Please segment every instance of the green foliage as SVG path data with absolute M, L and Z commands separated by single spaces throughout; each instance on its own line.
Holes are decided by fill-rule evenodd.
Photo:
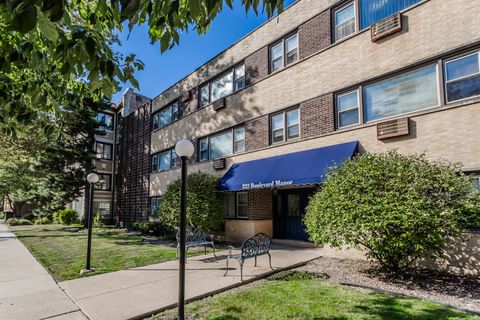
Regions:
M 11 226 L 26 225 L 32 225 L 32 222 L 30 220 L 18 218 L 11 218 L 7 220 L 6 223 Z
M 187 219 L 188 223 L 205 231 L 217 231 L 223 224 L 223 204 L 219 193 L 217 189 L 218 183 L 218 177 L 205 173 L 197 172 L 189 175 L 187 179 L 187 196 L 186 200 L 187 206 Z M 173 228 L 177 229 L 179 223 L 180 201 L 180 179 L 168 185 L 160 204 L 159 217 L 160 221 Z
M 0 82 L 0 105 L 4 112 L 0 112 L 0 128 L 9 131 L 17 130 L 17 123 L 30 124 L 37 122 L 39 126 L 45 125 L 37 120 L 46 113 L 55 116 L 61 113 L 72 85 L 85 85 L 89 96 L 98 102 L 105 97 L 109 100 L 113 93 L 119 89 L 118 82 L 124 83 L 128 81 L 134 86 L 139 87 L 133 72 L 143 69 L 144 65 L 132 54 L 124 56 L 111 48 L 115 45 L 121 46 L 117 34 L 127 24 L 130 31 L 134 26 L 148 25 L 148 34 L 152 43 L 159 42 L 162 53 L 180 42 L 180 34 L 193 30 L 201 34 L 206 33 L 217 14 L 223 10 L 224 4 L 231 7 L 232 0 L 217 0 L 139 1 L 135 0 L 123 1 L 91 1 L 85 0 L 63 1 L 47 1 L 43 0 L 15 1 L 0 1 L 0 71 L 2 75 Z M 243 0 L 242 3 L 247 11 L 253 9 L 256 13 L 261 8 L 271 16 L 277 10 L 283 10 L 283 0 L 267 0 L 259 1 Z M 84 106 L 81 102 L 76 106 Z
M 143 234 L 163 237 L 169 239 L 174 239 L 175 235 L 174 229 L 170 227 L 161 222 L 157 221 L 144 221 L 140 222 L 136 222 L 132 224 L 132 230 L 141 232 Z
M 403 155 L 393 151 L 383 154 L 364 154 L 346 162 L 329 174 L 321 190 L 312 197 L 308 206 L 305 221 L 311 240 L 318 244 L 329 244 L 335 247 L 346 245 L 365 249 L 368 257 L 376 262 L 386 271 L 397 272 L 411 264 L 415 259 L 431 254 L 439 254 L 451 236 L 456 236 L 468 225 L 477 220 L 480 214 L 480 196 L 467 176 L 461 173 L 461 166 L 447 163 L 427 161 L 424 155 Z
M 104 225 L 102 216 L 100 212 L 96 212 L 93 219 L 93 226 L 96 227 L 103 227 Z
M 29 212 L 27 212 L 23 217 L 23 218 L 28 220 L 33 221 L 36 219 L 35 213 L 31 211 Z
M 0 211 L 0 219 L 5 219 L 5 213 L 2 211 Z
M 54 212 L 53 216 L 53 220 L 58 223 L 66 225 L 69 225 L 74 223 L 77 222 L 78 218 L 78 214 L 75 210 L 71 209 L 64 209 L 66 210 L 62 210 Z
M 40 218 L 36 219 L 34 223 L 37 225 L 50 224 L 53 222 L 47 217 L 42 217 L 44 218 Z

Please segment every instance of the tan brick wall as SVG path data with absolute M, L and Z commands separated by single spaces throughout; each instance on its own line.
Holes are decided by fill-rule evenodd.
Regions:
M 258 233 L 265 233 L 271 238 L 273 234 L 273 225 L 272 220 L 225 220 L 225 233 L 227 241 L 235 243 L 241 243 L 245 240 L 253 236 Z
M 380 43 L 371 42 L 369 30 L 365 31 L 318 54 L 272 75 L 250 87 L 227 98 L 227 109 L 234 111 L 217 114 L 211 106 L 203 109 L 180 121 L 163 131 L 155 133 L 152 137 L 152 148 L 162 150 L 164 145 L 172 143 L 177 137 L 185 134 L 190 137 L 203 136 L 265 114 L 273 112 L 325 94 L 346 88 L 356 83 L 394 71 L 413 63 L 435 56 L 442 52 L 446 52 L 475 41 L 480 41 L 480 24 L 475 21 L 480 14 L 480 7 L 467 0 L 457 0 L 454 7 L 442 0 L 431 0 L 405 13 L 408 32 L 399 33 Z M 452 17 L 463 16 L 461 23 Z
M 283 12 L 280 16 L 272 18 L 266 23 L 245 37 L 204 65 L 154 99 L 153 104 L 153 112 L 164 106 L 184 92 L 190 90 L 205 81 L 241 61 L 258 50 L 266 46 L 282 36 L 287 32 L 294 29 L 304 22 L 313 17 L 327 8 L 332 4 L 332 0 L 303 0 L 297 2 Z
M 273 201 L 272 190 L 268 189 L 264 189 L 260 190 L 252 190 L 248 191 L 248 218 L 256 220 L 269 219 L 273 219 Z
M 366 125 L 354 129 L 339 131 L 316 138 L 283 145 L 273 146 L 254 152 L 236 155 L 227 159 L 227 169 L 219 171 L 213 170 L 211 162 L 198 163 L 189 167 L 189 172 L 201 171 L 208 172 L 218 175 L 223 175 L 232 164 L 251 160 L 258 159 L 326 146 L 357 140 L 360 142 L 362 152 L 383 152 L 397 148 L 400 152 L 409 154 L 425 152 L 427 157 L 432 160 L 444 159 L 450 161 L 463 163 L 465 169 L 480 169 L 480 143 L 480 131 L 478 127 L 480 120 L 480 102 L 459 107 L 411 117 L 412 127 L 412 132 L 410 136 L 383 140 L 376 140 L 376 125 Z M 165 189 L 168 183 L 178 178 L 178 170 L 172 170 L 162 173 L 152 174 L 150 178 L 150 195 L 161 194 Z

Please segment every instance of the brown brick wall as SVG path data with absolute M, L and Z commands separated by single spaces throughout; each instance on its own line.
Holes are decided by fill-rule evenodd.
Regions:
M 301 135 L 302 139 L 308 138 L 332 132 L 334 131 L 334 94 L 327 94 L 322 96 L 321 96 L 302 103 L 300 105 Z
M 266 147 L 269 145 L 269 114 L 261 117 L 254 119 L 245 123 L 245 141 L 246 151 L 250 151 Z
M 147 103 L 121 120 L 121 128 L 119 134 L 120 153 L 118 156 L 119 161 L 117 178 L 116 182 L 117 198 L 117 206 L 116 217 L 117 221 L 120 225 L 127 226 L 136 221 L 147 220 L 147 211 L 149 207 L 149 196 L 150 152 L 151 108 L 150 103 Z
M 264 78 L 268 75 L 268 67 L 269 63 L 268 59 L 268 46 L 266 46 L 249 56 L 245 60 L 245 69 L 246 85 L 250 85 Z
M 299 52 L 300 60 L 331 45 L 331 30 L 330 19 L 331 21 L 330 9 L 321 13 L 310 20 L 298 27 L 299 41 Z
M 261 189 L 255 190 L 248 191 L 249 196 L 248 197 L 248 218 L 253 220 L 272 219 L 273 217 L 273 203 L 272 190 L 268 189 Z

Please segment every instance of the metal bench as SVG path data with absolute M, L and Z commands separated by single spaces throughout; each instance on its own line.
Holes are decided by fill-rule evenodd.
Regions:
M 257 265 L 257 257 L 263 255 L 268 255 L 270 268 L 274 270 L 271 263 L 271 256 L 269 252 L 270 248 L 271 240 L 265 233 L 260 233 L 244 241 L 240 249 L 241 252 L 238 254 L 233 254 L 232 251 L 236 249 L 229 245 L 229 253 L 226 262 L 226 271 L 224 275 L 225 276 L 227 275 L 229 266 L 229 259 L 234 259 L 238 260 L 240 265 L 241 281 L 243 281 L 243 266 L 245 260 L 251 258 L 255 258 L 255 268 Z
M 207 252 L 207 246 L 211 246 L 213 249 L 213 254 L 216 258 L 215 247 L 213 240 L 213 236 L 204 233 L 201 229 L 187 228 L 186 231 L 186 240 L 185 238 L 186 249 L 193 247 L 201 247 L 203 246 L 205 250 L 205 255 Z M 177 259 L 179 255 L 180 245 L 180 231 L 177 231 L 176 235 L 177 243 Z

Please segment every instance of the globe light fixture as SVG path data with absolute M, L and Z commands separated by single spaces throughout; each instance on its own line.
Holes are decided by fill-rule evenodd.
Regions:
M 186 139 L 181 139 L 183 140 L 178 141 L 175 147 L 175 151 L 178 157 L 190 157 L 193 155 L 194 151 L 194 147 L 191 141 L 190 141 Z
M 98 182 L 99 180 L 99 176 L 95 173 L 90 173 L 89 175 L 88 173 L 87 180 L 90 184 L 94 184 Z

